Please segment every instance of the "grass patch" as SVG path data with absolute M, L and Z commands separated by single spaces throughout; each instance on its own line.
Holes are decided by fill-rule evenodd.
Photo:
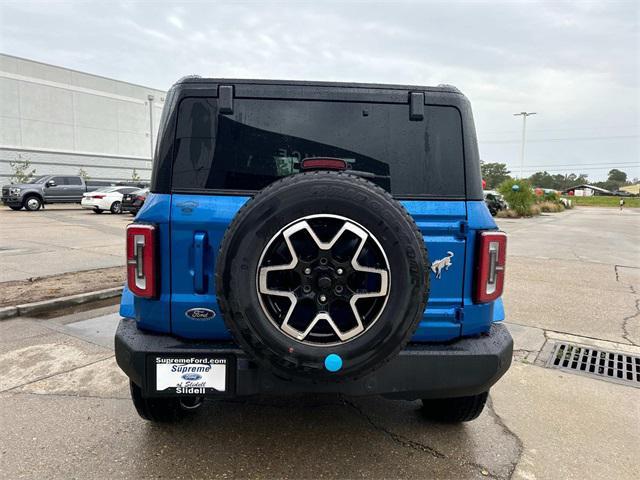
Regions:
M 606 196 L 591 196 L 587 197 L 565 196 L 564 198 L 572 200 L 574 206 L 583 206 L 606 207 L 619 207 L 619 202 L 622 197 L 625 203 L 624 208 L 640 208 L 640 197 L 628 197 Z
M 9 306 L 45 300 L 115 287 L 122 286 L 126 280 L 126 266 L 107 268 L 65 273 L 56 275 L 32 278 L 25 280 L 9 281 L 0 283 L 0 289 L 3 293 L 0 303 L 0 307 Z

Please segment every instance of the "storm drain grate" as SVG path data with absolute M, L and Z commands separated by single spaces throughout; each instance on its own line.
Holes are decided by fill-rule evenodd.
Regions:
M 597 377 L 640 388 L 640 357 L 627 353 L 606 351 L 598 349 L 566 343 L 556 343 L 547 362 L 546 367 L 560 369 Z

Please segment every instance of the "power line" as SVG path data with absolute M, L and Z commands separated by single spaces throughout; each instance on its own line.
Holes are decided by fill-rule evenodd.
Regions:
M 614 129 L 616 130 L 627 129 L 632 129 L 637 131 L 640 126 L 638 125 L 631 125 L 627 124 L 625 125 L 600 125 L 592 127 L 583 127 L 561 128 L 551 128 L 541 129 L 539 128 L 527 130 L 530 132 L 548 132 L 571 131 L 598 131 Z M 485 131 L 481 128 L 478 128 L 478 135 L 490 135 L 510 133 L 518 133 L 518 130 L 494 130 Z
M 535 168 L 547 168 L 564 167 L 568 166 L 572 167 L 587 166 L 604 166 L 602 167 L 611 166 L 636 166 L 640 167 L 640 162 L 604 162 L 586 163 L 582 163 L 564 164 L 561 163 L 557 164 L 538 164 L 530 165 L 530 167 Z
M 640 135 L 620 135 L 616 136 L 588 137 L 570 137 L 558 138 L 536 139 L 530 139 L 526 141 L 529 143 L 559 142 L 562 141 L 586 141 L 609 140 L 615 140 L 636 138 L 640 138 Z M 519 143 L 519 140 L 479 140 L 479 143 L 490 144 L 512 144 Z
M 546 164 L 539 164 L 529 165 L 529 169 L 545 169 L 561 167 L 596 167 L 600 168 L 615 167 L 629 168 L 640 167 L 640 162 L 606 162 L 586 163 L 582 163 L 572 163 L 564 164 L 560 163 Z M 485 164 L 496 163 L 502 163 L 500 162 L 485 162 Z
M 535 168 L 531 169 L 527 168 L 523 170 L 528 172 L 530 171 L 536 173 L 545 171 L 549 172 L 564 171 L 570 170 L 566 167 L 559 167 L 557 168 L 551 168 L 537 169 Z M 584 170 L 602 170 L 610 167 L 581 167 L 579 168 L 571 169 L 580 172 Z M 627 167 L 621 167 L 623 168 L 630 169 Z

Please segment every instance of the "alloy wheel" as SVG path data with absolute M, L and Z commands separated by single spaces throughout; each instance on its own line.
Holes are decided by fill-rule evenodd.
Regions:
M 280 331 L 299 342 L 317 346 L 333 346 L 351 341 L 372 327 L 380 316 L 386 304 L 390 290 L 390 270 L 387 257 L 380 243 L 367 229 L 346 217 L 335 215 L 321 214 L 301 218 L 288 225 L 271 238 L 261 255 L 256 274 L 256 287 L 261 306 L 269 319 Z

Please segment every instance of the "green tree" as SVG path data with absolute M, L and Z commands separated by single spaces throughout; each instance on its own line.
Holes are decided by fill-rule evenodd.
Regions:
M 556 183 L 554 178 L 551 174 L 546 171 L 537 172 L 530 176 L 528 180 L 534 187 L 553 189 L 557 188 L 555 187 Z
M 608 176 L 608 181 L 616 183 L 620 185 L 626 183 L 627 179 L 627 174 L 624 172 L 620 170 L 616 169 L 613 169 L 609 171 Z
M 527 216 L 531 215 L 531 208 L 535 201 L 535 195 L 528 180 L 520 179 L 522 180 L 510 179 L 500 184 L 498 191 L 502 194 L 509 205 L 510 209 L 514 210 L 521 216 Z
M 17 160 L 8 162 L 12 170 L 12 174 L 10 178 L 10 183 L 15 183 L 19 184 L 28 182 L 36 173 L 36 168 L 31 168 L 31 164 L 29 159 L 23 159 L 22 155 L 18 154 Z
M 621 170 L 615 169 L 609 170 L 608 179 L 605 181 L 597 182 L 592 185 L 614 192 L 617 191 L 621 188 L 620 187 L 628 184 L 627 179 L 627 174 Z
M 88 174 L 85 169 L 81 167 L 78 171 L 78 176 L 80 176 L 85 182 L 86 183 L 90 178 Z
M 131 180 L 134 182 L 139 182 L 141 179 L 135 168 L 134 167 L 132 174 Z
M 506 164 L 500 163 L 486 163 L 481 160 L 481 171 L 482 177 L 486 182 L 486 189 L 493 189 L 506 180 L 510 179 L 510 172 L 507 168 Z
M 550 187 L 543 187 L 562 191 L 574 186 L 588 183 L 588 179 L 586 174 L 579 174 L 571 173 L 569 174 L 556 174 L 551 176 L 552 180 Z

